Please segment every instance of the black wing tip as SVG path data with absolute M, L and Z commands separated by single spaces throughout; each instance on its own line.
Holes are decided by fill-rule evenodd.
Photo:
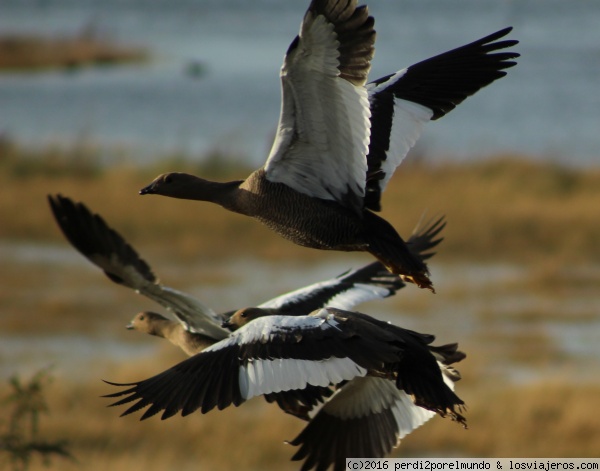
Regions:
M 97 254 L 107 258 L 116 255 L 122 265 L 130 265 L 148 282 L 156 283 L 156 277 L 148 263 L 142 259 L 135 249 L 114 229 L 98 214 L 93 212 L 83 202 L 76 202 L 70 198 L 59 193 L 47 196 L 52 212 L 59 227 L 64 236 L 76 250 L 93 263 L 99 265 L 91 258 Z M 106 275 L 115 283 L 123 284 L 124 280 L 115 274 L 105 270 L 101 267 Z
M 61 219 L 64 217 L 66 211 L 75 209 L 77 205 L 71 198 L 63 196 L 60 192 L 55 194 L 48 194 L 47 199 L 57 222 L 62 229 Z
M 131 388 L 113 393 L 102 395 L 99 397 L 108 398 L 113 398 L 122 396 L 131 393 L 137 387 L 138 383 L 117 383 L 102 379 L 103 382 L 111 386 L 120 387 L 131 387 Z M 111 406 L 113 405 L 115 404 L 111 404 Z
M 150 405 L 152 406 L 143 413 L 139 420 L 143 421 L 159 412 L 162 409 L 158 409 L 139 395 L 137 389 L 140 383 L 118 383 L 105 380 L 101 380 L 105 383 L 112 386 L 121 387 L 133 387 L 113 393 L 100 396 L 100 397 L 112 399 L 121 398 L 116 401 L 111 403 L 106 407 L 115 407 L 131 403 L 136 400 L 137 402 L 121 413 L 119 417 L 123 417 L 129 415 Z M 163 420 L 169 417 L 164 417 L 166 413 L 165 411 L 162 418 Z
M 435 255 L 437 253 L 431 250 L 438 246 L 445 238 L 439 235 L 446 228 L 447 222 L 445 214 L 440 216 L 432 218 L 422 225 L 422 221 L 419 222 L 407 242 L 411 251 L 422 259 L 427 260 Z
M 56 223 L 66 239 L 79 251 L 85 256 L 89 255 L 84 250 L 85 244 L 82 244 L 77 235 L 77 231 L 74 227 L 73 220 L 89 220 L 93 217 L 89 210 L 81 202 L 76 202 L 70 198 L 58 193 L 54 195 L 48 194 L 47 198 Z
M 512 26 L 507 26 L 478 40 L 481 44 L 485 44 L 490 43 L 506 36 L 513 31 L 514 27 Z M 518 42 L 518 40 L 506 40 L 506 42 L 514 42 L 516 45 Z

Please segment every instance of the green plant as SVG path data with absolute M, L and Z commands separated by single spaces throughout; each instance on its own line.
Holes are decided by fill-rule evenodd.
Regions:
M 11 463 L 13 470 L 18 471 L 27 470 L 34 456 L 40 456 L 45 465 L 49 465 L 51 456 L 58 456 L 69 459 L 74 459 L 67 449 L 67 441 L 49 441 L 42 439 L 39 435 L 40 414 L 49 412 L 48 405 L 45 398 L 44 389 L 51 378 L 46 370 L 41 370 L 32 377 L 28 382 L 24 382 L 16 375 L 12 376 L 8 382 L 11 391 L 2 399 L 1 404 L 10 408 L 5 430 L 0 433 L 0 453 L 7 455 L 7 460 Z

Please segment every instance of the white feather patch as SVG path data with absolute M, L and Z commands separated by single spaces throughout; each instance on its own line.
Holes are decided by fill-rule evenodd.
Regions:
M 415 405 L 410 397 L 403 391 L 398 391 L 398 395 L 397 399 L 394 403 L 392 409 L 399 430 L 398 435 L 398 440 L 403 438 L 414 430 L 422 425 L 436 415 L 434 412 Z
M 400 99 L 395 99 L 394 106 L 394 113 L 390 138 L 390 144 L 389 149 L 386 154 L 387 158 L 382 164 L 382 169 L 386 174 L 384 179 L 380 182 L 380 186 L 382 193 L 392 176 L 396 168 L 400 165 L 410 149 L 413 147 L 422 132 L 424 124 L 428 123 L 433 115 L 433 111 L 422 105 L 412 102 Z
M 246 399 L 263 394 L 298 389 L 304 389 L 308 384 L 316 386 L 327 386 L 331 383 L 337 383 L 366 375 L 367 371 L 348 358 L 331 358 L 321 361 L 315 361 L 291 359 L 259 360 L 254 360 L 239 369 L 239 382 L 241 395 Z
M 258 306 L 261 308 L 280 308 L 289 303 L 301 302 L 314 296 L 322 297 L 322 305 L 348 310 L 352 310 L 358 304 L 372 300 L 385 298 L 391 294 L 389 289 L 379 286 L 362 283 L 355 283 L 351 286 L 342 289 L 337 293 L 330 297 L 326 297 L 319 294 L 319 290 L 329 289 L 343 282 L 339 280 L 334 279 L 313 284 L 285 294 L 272 299 Z
M 433 114 L 432 110 L 420 104 L 397 98 L 394 98 L 394 113 L 392 117 L 392 123 L 390 137 L 390 146 L 386 153 L 387 159 L 382 162 L 382 170 L 386 173 L 385 177 L 379 184 L 382 193 L 396 169 L 401 163 L 410 149 L 414 146 L 422 131 L 423 125 L 430 121 Z M 397 72 L 386 81 L 379 84 L 368 84 L 367 88 L 370 100 L 375 100 L 376 95 L 398 82 L 405 74 L 409 70 L 405 68 Z
M 281 183 L 309 196 L 343 202 L 348 189 L 361 198 L 364 194 L 365 178 L 367 168 L 366 157 L 370 133 L 370 110 L 366 88 L 354 85 L 339 76 L 339 43 L 331 25 L 322 15 L 315 18 L 309 13 L 302 24 L 299 41 L 285 59 L 281 73 L 282 85 L 282 107 L 276 138 L 264 168 L 269 181 Z
M 384 410 L 391 410 L 398 427 L 398 440 L 407 435 L 433 417 L 435 413 L 415 405 L 410 396 L 403 391 L 397 389 L 393 381 L 372 377 L 363 377 L 354 379 L 339 390 L 333 396 L 320 410 L 324 413 L 345 420 L 357 419 L 379 413 Z
M 276 315 L 261 317 L 253 320 L 233 333 L 227 338 L 205 349 L 204 351 L 217 351 L 226 348 L 254 343 L 267 343 L 275 337 L 283 334 L 288 335 L 293 332 L 301 333 L 316 329 L 327 329 L 335 327 L 337 323 L 327 311 L 322 310 L 323 314 L 318 316 L 298 316 Z
M 302 301 L 313 296 L 315 292 L 334 286 L 340 282 L 336 279 L 333 279 L 315 283 L 310 285 L 284 294 L 276 297 L 261 304 L 256 307 L 263 308 L 271 308 L 278 309 L 287 304 Z M 323 306 L 330 304 L 328 303 L 324 303 Z
M 351 310 L 357 305 L 361 303 L 377 299 L 382 299 L 390 295 L 390 290 L 384 287 L 359 283 L 355 283 L 352 288 L 350 288 L 334 296 L 328 301 L 327 305 L 333 307 L 346 310 Z

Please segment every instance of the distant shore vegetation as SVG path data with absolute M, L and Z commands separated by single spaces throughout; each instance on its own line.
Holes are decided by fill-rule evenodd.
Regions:
M 438 417 L 408 436 L 391 456 L 499 456 L 594 457 L 600 447 L 600 421 L 589 410 L 600 392 L 597 365 L 591 360 L 587 363 L 555 342 L 549 322 L 560 320 L 568 333 L 570 323 L 585 323 L 597 318 L 598 271 L 586 269 L 600 261 L 600 167 L 574 168 L 520 155 L 502 155 L 477 161 L 453 163 L 411 157 L 397 170 L 383 197 L 383 215 L 406 237 L 425 213 L 424 219 L 446 214 L 448 225 L 432 266 L 442 261 L 453 264 L 454 274 L 460 280 L 462 263 L 513 263 L 529 267 L 523 278 L 488 282 L 483 289 L 469 282 L 434 295 L 400 296 L 390 301 L 401 316 L 411 316 L 416 325 L 426 325 L 437 303 L 475 304 L 475 317 L 458 315 L 447 322 L 471 322 L 479 327 L 464 326 L 464 336 L 454 338 L 469 357 L 457 367 L 464 378 L 458 385 L 460 396 L 466 401 L 469 431 Z M 50 212 L 46 195 L 59 193 L 84 203 L 127 238 L 173 286 L 214 286 L 216 299 L 223 295 L 217 287 L 226 282 L 236 286 L 221 267 L 229 261 L 250 256 L 279 262 L 283 271 L 291 264 L 321 262 L 325 253 L 292 245 L 249 218 L 228 212 L 213 204 L 138 195 L 138 190 L 164 171 L 185 171 L 217 180 L 243 179 L 252 169 L 242 158 L 215 151 L 201 157 L 179 153 L 155 157 L 145 163 L 125 152 L 84 141 L 70 145 L 57 144 L 34 148 L 0 136 L 0 240 L 10 249 L 19 245 L 54 244 L 85 264 L 87 271 L 73 269 L 42 259 L 27 263 L 5 259 L 0 278 L 6 296 L 2 321 L 3 333 L 35 343 L 44 336 L 93 338 L 109 335 L 118 343 L 155 342 L 125 330 L 122 326 L 146 301 L 104 279 L 65 242 Z M 296 449 L 281 442 L 294 438 L 304 424 L 258 398 L 241 407 L 161 421 L 156 417 L 140 423 L 139 414 L 118 418 L 122 410 L 105 408 L 110 401 L 98 397 L 114 391 L 99 380 L 129 381 L 149 377 L 183 359 L 182 354 L 165 341 L 157 341 L 155 354 L 118 361 L 99 355 L 88 360 L 89 377 L 56 364 L 56 380 L 44 390 L 50 414 L 44 415 L 39 438 L 62 439 L 73 459 L 53 459 L 49 469 L 35 456 L 29 469 L 92 470 L 235 469 L 298 470 L 290 458 Z M 522 365 L 527 372 L 552 367 L 552 381 L 517 376 L 510 381 L 497 366 Z M 27 361 L 13 361 L 9 355 L 0 365 L 22 376 Z M 0 377 L 0 399 L 12 393 L 12 384 Z M 0 424 L 10 424 L 10 407 L 0 408 Z M 442 342 L 446 335 L 443 324 L 432 331 Z M 212 265 L 209 274 L 196 272 L 198 263 Z M 503 328 L 505 316 L 511 316 L 512 329 Z M 236 444 L 223 454 L 224 444 Z M 511 299 L 532 301 L 510 304 Z
M 581 262 L 600 259 L 600 217 L 600 168 L 571 168 L 553 162 L 516 155 L 503 155 L 478 161 L 434 163 L 432 159 L 407 159 L 396 172 L 384 193 L 382 213 L 404 236 L 408 236 L 419 220 L 445 214 L 448 221 L 443 248 L 437 257 L 471 260 L 497 260 L 526 262 L 534 259 Z M 49 230 L 53 225 L 46 201 L 47 193 L 60 193 L 87 204 L 117 227 L 126 227 L 130 237 L 144 237 L 144 243 L 160 245 L 165 238 L 187 250 L 213 253 L 215 257 L 234 256 L 251 250 L 261 257 L 319 257 L 319 251 L 307 251 L 283 240 L 249 218 L 229 213 L 211 204 L 152 196 L 139 197 L 138 190 L 159 174 L 168 171 L 184 171 L 217 180 L 245 178 L 252 170 L 239 156 L 231 158 L 217 151 L 205 156 L 194 156 L 174 153 L 145 164 L 139 159 L 113 153 L 108 160 L 106 150 L 90 144 L 67 146 L 54 145 L 33 149 L 0 137 L 0 180 L 4 189 L 0 194 L 0 212 L 3 222 L 0 228 L 0 238 L 60 239 L 59 231 Z M 27 211 L 16 210 L 16 203 Z M 19 217 L 9 217 L 19 211 Z
M 123 45 L 100 34 L 93 25 L 87 25 L 74 35 L 49 36 L 34 34 L 6 34 L 0 35 L 0 71 L 33 71 L 51 69 L 75 70 L 82 67 L 95 66 L 102 66 L 145 61 L 149 59 L 149 53 L 145 48 L 131 45 Z

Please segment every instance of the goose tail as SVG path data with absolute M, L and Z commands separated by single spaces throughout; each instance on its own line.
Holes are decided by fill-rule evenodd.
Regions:
M 386 221 L 373 213 L 365 211 L 365 226 L 367 229 L 366 237 L 368 245 L 367 251 L 383 263 L 390 272 L 399 275 L 404 281 L 413 283 L 422 288 L 426 288 L 435 293 L 434 287 L 429 277 L 429 272 L 426 264 L 421 257 L 411 251 L 406 243 L 391 225 Z

